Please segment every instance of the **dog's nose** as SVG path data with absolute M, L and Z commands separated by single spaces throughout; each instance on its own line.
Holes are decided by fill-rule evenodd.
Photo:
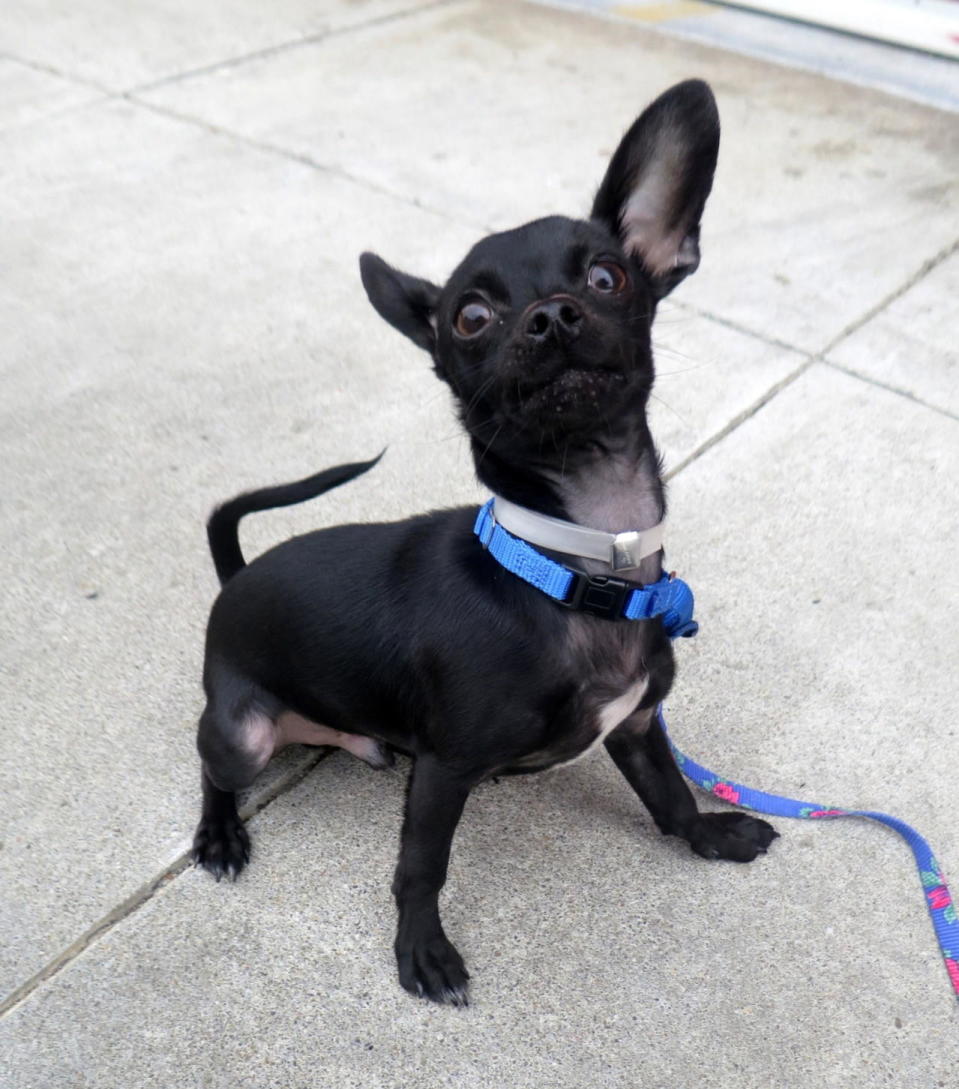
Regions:
M 554 297 L 539 304 L 528 314 L 526 325 L 526 335 L 531 339 L 538 342 L 545 341 L 553 332 L 562 340 L 570 341 L 579 334 L 583 317 L 583 313 L 576 301 L 570 297 Z

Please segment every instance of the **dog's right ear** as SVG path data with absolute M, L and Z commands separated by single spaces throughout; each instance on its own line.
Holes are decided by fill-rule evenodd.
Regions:
M 433 353 L 436 342 L 436 321 L 435 312 L 441 289 L 428 281 L 411 276 L 393 268 L 375 254 L 366 251 L 360 258 L 361 279 L 370 301 L 381 317 L 423 349 Z

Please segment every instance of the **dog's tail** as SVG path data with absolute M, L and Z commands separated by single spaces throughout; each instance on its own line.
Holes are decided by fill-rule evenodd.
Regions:
M 246 514 L 297 504 L 314 498 L 367 472 L 377 464 L 385 450 L 372 460 L 335 466 L 297 482 L 269 487 L 239 495 L 215 509 L 207 522 L 207 536 L 214 564 L 220 583 L 224 584 L 246 565 L 240 547 L 238 533 L 239 522 Z

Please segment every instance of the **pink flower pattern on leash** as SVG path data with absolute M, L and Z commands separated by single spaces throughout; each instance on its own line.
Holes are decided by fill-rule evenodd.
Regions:
M 927 896 L 931 909 L 944 909 L 950 906 L 952 902 L 949 890 L 945 885 L 941 885 L 927 891 Z
M 730 785 L 724 782 L 717 782 L 712 789 L 712 793 L 716 796 L 728 802 L 735 804 L 739 802 L 740 798 L 740 794 Z
M 770 794 L 719 779 L 714 773 L 678 750 L 669 736 L 661 705 L 657 711 L 659 724 L 685 776 L 702 789 L 720 798 L 759 813 L 802 819 L 823 819 L 843 817 L 869 818 L 890 827 L 903 837 L 912 851 L 918 869 L 931 919 L 953 992 L 959 998 L 959 916 L 945 878 L 928 843 L 910 826 L 898 819 L 876 811 L 821 807 L 784 796 Z

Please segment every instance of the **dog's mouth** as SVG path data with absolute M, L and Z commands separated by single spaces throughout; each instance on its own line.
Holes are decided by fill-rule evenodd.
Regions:
M 601 417 L 610 403 L 611 396 L 624 389 L 627 379 L 622 371 L 604 368 L 573 368 L 564 369 L 559 375 L 520 398 L 521 411 L 540 417 L 551 417 L 561 420 L 569 418 Z

